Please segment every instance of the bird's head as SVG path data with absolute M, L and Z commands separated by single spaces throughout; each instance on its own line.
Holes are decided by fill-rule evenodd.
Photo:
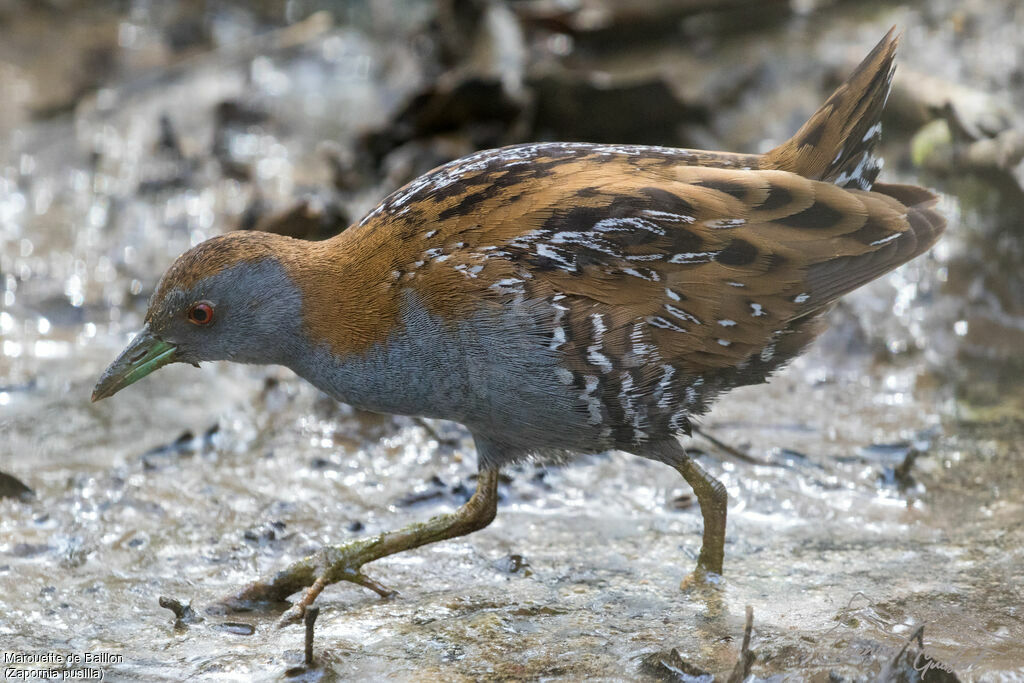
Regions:
M 101 377 L 93 391 L 92 400 L 97 401 L 112 395 L 163 366 L 175 362 L 197 364 L 201 361 L 228 360 L 250 363 L 279 363 L 301 326 L 302 297 L 279 257 L 294 240 L 260 232 L 234 232 L 210 239 L 182 254 L 163 276 L 151 299 L 143 327 Z

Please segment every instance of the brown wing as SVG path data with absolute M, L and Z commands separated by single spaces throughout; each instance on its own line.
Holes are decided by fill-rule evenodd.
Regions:
M 940 225 L 941 219 L 928 209 L 933 195 L 920 189 L 912 199 L 922 206 L 909 208 L 887 193 L 847 190 L 780 171 L 751 171 L 679 166 L 653 176 L 614 172 L 602 182 L 599 169 L 578 169 L 532 195 L 480 205 L 471 216 L 449 216 L 427 241 L 414 279 L 431 291 L 466 291 L 467 287 L 499 295 L 549 300 L 561 294 L 570 310 L 563 316 L 570 337 L 577 338 L 575 355 L 584 358 L 591 355 L 595 324 L 602 328 L 603 345 L 615 358 L 629 353 L 632 346 L 654 345 L 663 359 L 690 373 L 739 364 L 766 347 L 791 321 L 816 310 L 926 249 L 938 234 L 932 228 L 922 240 L 918 227 Z

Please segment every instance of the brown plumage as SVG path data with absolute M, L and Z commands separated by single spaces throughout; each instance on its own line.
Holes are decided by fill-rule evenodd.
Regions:
M 706 523 L 698 569 L 702 573 L 721 573 L 726 511 L 726 490 L 688 457 L 676 439 L 722 390 L 761 381 L 803 349 L 821 329 L 821 316 L 838 298 L 927 250 L 945 227 L 933 194 L 919 187 L 874 183 L 881 165 L 873 154 L 892 74 L 897 40 L 891 31 L 792 139 L 762 156 L 642 146 L 542 143 L 481 152 L 436 169 L 389 196 L 359 224 L 323 243 L 245 232 L 216 237 L 186 253 L 168 270 L 153 297 L 144 332 L 102 378 L 93 397 L 104 398 L 170 360 L 230 359 L 286 365 L 330 394 L 368 409 L 458 419 L 475 434 L 482 474 L 475 499 L 454 515 L 335 550 L 330 561 L 305 561 L 268 583 L 252 584 L 239 599 L 279 598 L 312 583 L 300 610 L 329 582 L 344 579 L 381 589 L 359 573 L 361 565 L 390 553 L 475 530 L 493 519 L 497 468 L 528 455 L 618 448 L 674 465 L 694 488 Z

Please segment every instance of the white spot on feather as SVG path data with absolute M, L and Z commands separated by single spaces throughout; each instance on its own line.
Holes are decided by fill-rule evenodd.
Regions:
M 670 314 L 678 318 L 698 325 L 702 324 L 700 320 L 695 316 L 681 309 L 670 304 L 666 304 L 664 307 Z
M 576 271 L 576 265 L 574 260 L 570 256 L 568 258 L 556 249 L 546 244 L 540 243 L 536 245 L 536 251 L 537 255 L 552 260 L 565 270 L 572 271 Z
M 646 275 L 632 268 L 627 268 L 622 270 L 623 273 L 649 281 L 655 282 L 660 281 L 659 275 L 653 270 L 649 269 L 645 269 Z
M 904 233 L 900 232 L 896 232 L 885 237 L 874 241 L 869 244 L 872 246 L 879 246 L 887 243 L 899 238 Z
M 694 222 L 694 217 L 688 215 L 649 209 L 642 212 L 646 215 L 661 220 L 671 222 L 677 222 L 689 224 Z
M 712 259 L 718 252 L 693 252 L 691 253 L 682 253 L 673 255 L 669 262 L 672 263 L 699 263 L 710 262 Z
M 745 219 L 740 219 L 717 219 L 704 221 L 704 225 L 709 228 L 716 229 L 726 229 L 740 227 L 746 223 Z
M 593 230 L 599 232 L 628 232 L 636 230 L 641 230 L 653 233 L 659 235 L 665 235 L 665 230 L 652 222 L 639 217 L 620 217 L 618 218 L 609 218 L 600 220 L 593 225 Z
M 687 331 L 664 318 L 659 316 L 655 316 L 648 319 L 649 324 L 662 329 L 666 329 L 677 332 L 686 333 Z

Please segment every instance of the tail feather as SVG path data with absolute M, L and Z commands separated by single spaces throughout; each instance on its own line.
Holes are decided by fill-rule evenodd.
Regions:
M 830 301 L 871 281 L 928 250 L 938 239 L 946 226 L 946 220 L 935 208 L 939 198 L 927 189 L 911 185 L 876 183 L 872 191 L 894 198 L 906 207 L 906 220 L 909 228 L 876 250 L 856 256 L 846 256 L 815 264 L 808 269 L 807 282 L 814 300 Z
M 874 156 L 873 150 L 881 131 L 880 117 L 888 95 L 894 70 L 894 58 L 899 39 L 893 27 L 847 79 L 810 118 L 791 139 L 764 155 L 763 167 L 789 171 L 810 178 L 834 183 L 843 187 L 870 190 L 881 167 L 881 161 Z

